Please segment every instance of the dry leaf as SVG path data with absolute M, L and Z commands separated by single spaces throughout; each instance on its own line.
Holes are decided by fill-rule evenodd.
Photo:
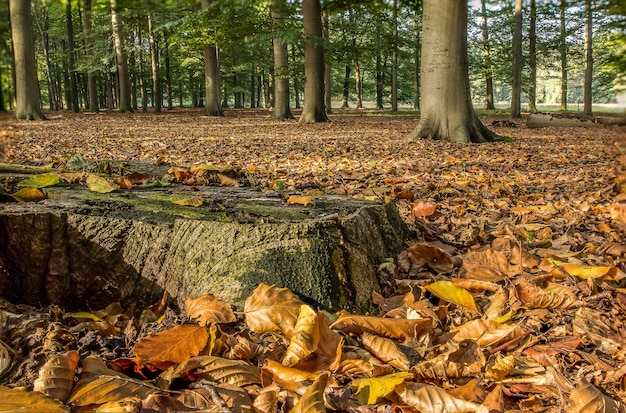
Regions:
M 100 406 L 93 411 L 96 413 L 139 413 L 142 409 L 142 402 L 140 398 L 134 397 L 129 397 L 124 399 L 117 401 L 108 402 Z
M 415 408 L 419 411 L 434 413 L 472 413 L 476 412 L 483 413 L 489 413 L 485 408 L 476 403 L 452 396 L 444 389 L 431 385 L 419 383 L 410 383 L 406 382 L 396 387 L 396 391 L 401 400 L 405 403 Z
M 307 305 L 301 305 L 300 312 L 294 328 L 295 334 L 291 337 L 290 342 L 282 361 L 282 364 L 288 367 L 293 366 L 316 350 L 320 339 L 320 334 L 318 325 L 317 314 L 312 308 Z
M 113 180 L 114 184 L 118 185 L 120 188 L 121 189 L 131 189 L 133 185 L 129 179 L 123 177 L 119 177 Z
M 412 264 L 423 265 L 427 266 L 437 273 L 449 273 L 455 268 L 451 258 L 445 250 L 426 244 L 421 244 L 416 244 L 407 249 L 407 253 Z
M 260 334 L 271 332 L 282 332 L 288 340 L 293 336 L 296 322 L 300 312 L 300 308 L 303 303 L 294 293 L 287 289 L 268 285 L 261 283 L 246 300 L 244 306 L 244 311 L 246 322 L 251 331 Z
M 416 217 L 425 217 L 433 215 L 436 210 L 436 205 L 431 204 L 423 201 L 415 202 L 411 207 L 411 214 Z
M 365 331 L 362 335 L 362 340 L 364 348 L 369 351 L 381 360 L 400 370 L 410 370 L 411 364 L 407 356 L 399 350 L 395 343 L 388 339 L 371 334 Z
M 453 282 L 442 280 L 426 285 L 425 289 L 441 299 L 467 308 L 474 311 L 478 312 L 474 299 L 470 292 L 463 288 L 457 287 Z
M 463 259 L 463 267 L 466 271 L 465 277 L 482 280 L 496 282 L 501 281 L 516 273 L 516 269 L 510 266 L 508 258 L 502 252 L 489 250 L 483 251 L 472 251 L 467 253 Z
M 308 196 L 303 196 L 291 195 L 287 200 L 287 204 L 290 205 L 302 205 L 304 206 L 315 205 L 313 198 L 314 197 Z
M 367 332 L 390 338 L 402 340 L 415 337 L 424 330 L 429 328 L 431 324 L 431 319 L 417 319 L 411 320 L 407 319 L 387 318 L 354 315 L 343 313 L 330 327 L 347 333 L 360 334 Z
M 21 388 L 9 388 L 4 386 L 0 386 L 0 412 L 18 412 L 47 413 L 69 413 L 70 409 L 62 404 L 59 400 L 48 397 L 38 392 L 31 392 Z
M 78 406 L 85 406 L 93 404 L 103 404 L 109 402 L 113 402 L 132 397 L 138 397 L 142 399 L 146 397 L 150 394 L 159 392 L 162 390 L 144 382 L 117 374 L 115 375 L 101 375 L 88 380 L 83 380 L 82 375 L 69 398 L 68 402 Z
M 467 322 L 457 327 L 450 330 L 451 333 L 455 333 L 454 338 L 456 341 L 471 340 L 483 347 L 492 346 L 503 341 L 508 341 L 523 334 L 521 328 L 512 324 L 501 324 L 491 320 L 476 319 Z
M 568 411 L 572 413 L 626 413 L 626 404 L 617 401 L 604 394 L 584 378 L 581 379 L 576 387 L 569 396 L 569 400 L 571 405 Z
M 328 379 L 328 374 L 322 374 L 308 387 L 306 391 L 298 401 L 290 413 L 327 413 L 324 404 L 324 392 Z
M 413 374 L 409 372 L 401 372 L 379 377 L 358 379 L 352 382 L 352 386 L 357 387 L 356 397 L 360 404 L 365 405 L 370 405 L 379 403 L 379 399 L 386 397 L 393 392 L 396 387 L 397 386 L 405 382 L 405 380 L 413 377 Z
M 176 198 L 171 200 L 172 203 L 177 205 L 184 206 L 198 207 L 202 205 L 203 205 L 203 201 L 200 197 L 194 196 L 190 197 L 182 198 Z
M 221 173 L 218 173 L 217 176 L 219 180 L 221 186 L 235 187 L 239 187 L 240 185 L 237 181 L 237 180 L 230 177 Z
M 175 325 L 172 329 L 162 331 L 156 334 L 145 337 L 136 343 L 133 350 L 138 365 L 152 364 L 156 366 L 168 366 L 172 364 L 181 363 L 195 356 L 200 355 L 209 343 L 210 334 L 207 327 L 187 324 Z
M 46 198 L 45 194 L 40 190 L 36 188 L 23 188 L 12 194 L 12 197 L 19 202 L 37 202 L 41 201 Z
M 74 385 L 74 380 L 76 368 L 78 367 L 79 355 L 75 350 L 69 352 L 52 354 L 45 363 L 39 370 L 38 377 L 33 384 L 33 390 L 40 392 L 48 396 L 59 400 L 65 402 L 69 395 Z
M 105 179 L 95 174 L 91 174 L 87 176 L 86 182 L 90 190 L 94 192 L 103 193 L 107 193 L 112 192 L 115 188 Z
M 209 293 L 200 297 L 194 298 L 190 298 L 185 301 L 185 312 L 189 318 L 195 320 L 200 326 L 206 326 L 212 323 L 232 323 L 237 321 L 236 317 L 230 305 L 226 303 L 221 299 Z

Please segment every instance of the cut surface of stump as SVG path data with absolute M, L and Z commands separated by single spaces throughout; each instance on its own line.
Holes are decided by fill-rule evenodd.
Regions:
M 316 197 L 314 206 L 288 205 L 281 194 L 267 194 L 246 188 L 184 187 L 153 188 L 98 194 L 76 185 L 70 188 L 56 187 L 46 188 L 48 199 L 37 203 L 0 202 L 0 295 L 14 302 L 36 305 L 55 304 L 68 309 L 103 308 L 115 300 L 139 310 L 157 300 L 165 289 L 180 305 L 188 298 L 211 293 L 238 307 L 261 282 L 285 287 L 331 310 L 349 308 L 365 311 L 371 306 L 371 291 L 379 289 L 376 268 L 384 259 L 395 256 L 402 248 L 409 233 L 394 204 L 384 204 L 337 196 Z M 194 197 L 203 201 L 199 207 L 181 206 L 171 201 Z

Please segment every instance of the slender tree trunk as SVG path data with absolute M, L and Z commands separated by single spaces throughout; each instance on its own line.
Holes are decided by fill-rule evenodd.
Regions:
M 273 109 L 275 106 L 275 69 L 273 62 L 268 69 L 267 84 L 268 82 L 268 95 L 266 100 L 269 107 Z
M 58 104 L 55 91 L 52 64 L 50 57 L 50 45 L 48 31 L 48 17 L 46 11 L 43 20 L 43 26 L 41 23 L 35 12 L 35 23 L 36 23 L 41 37 L 43 53 L 46 66 L 46 76 L 50 111 L 51 110 L 58 110 Z
M 223 111 L 220 100 L 220 91 L 219 68 L 217 46 L 214 44 L 207 44 L 204 48 L 205 78 L 205 115 L 210 116 L 223 116 Z M 213 0 L 202 0 L 202 8 L 208 8 L 212 1 Z
M 137 103 L 138 95 L 138 83 L 137 74 L 133 75 L 131 72 L 131 106 L 134 111 L 138 109 L 138 101 Z M 129 64 L 131 68 L 134 68 L 136 65 L 135 51 L 131 51 L 129 58 Z
M 391 112 L 398 112 L 398 94 L 397 96 L 398 88 L 398 26 L 397 21 L 398 7 L 397 0 L 393 0 L 392 9 L 393 32 L 392 35 L 392 66 L 391 99 Z
M 514 60 L 513 65 L 512 104 L 511 102 L 511 115 L 513 118 L 517 118 L 521 117 L 521 92 L 522 70 L 522 4 L 522 0 L 515 0 L 515 28 L 513 40 L 513 56 Z
M 321 7 L 320 0 L 303 0 L 303 24 L 305 43 L 305 78 L 304 105 L 301 116 L 299 120 L 300 123 L 308 123 L 325 122 L 329 120 L 326 113 L 324 94 L 324 51 L 323 46 L 319 45 L 319 41 L 322 37 Z
M 182 108 L 184 107 L 183 90 L 183 86 L 182 81 L 179 80 L 178 83 L 178 91 L 179 107 Z
M 494 110 L 493 83 L 491 63 L 489 33 L 488 28 L 486 4 L 486 0 L 481 0 L 482 25 L 483 47 L 483 60 L 485 72 L 486 92 L 486 110 Z
M 327 114 L 332 113 L 332 76 L 330 63 L 327 61 L 325 61 L 324 68 L 324 87 L 325 105 Z M 330 44 L 329 27 L 329 15 L 328 11 L 325 7 L 322 12 L 323 26 L 323 34 L 325 47 Z
M 528 108 L 530 113 L 534 113 L 537 111 L 536 106 L 537 73 L 536 54 L 536 0 L 530 0 L 530 15 L 529 38 L 529 61 L 530 73 L 528 95 Z
M 167 32 L 164 32 L 163 37 L 164 35 L 165 55 L 165 73 L 166 85 L 167 103 L 167 109 L 172 111 L 173 107 L 172 80 L 170 62 L 169 45 L 169 37 Z
M 89 99 L 89 111 L 93 113 L 99 112 L 98 96 L 97 87 L 96 74 L 91 68 L 92 51 L 93 43 L 91 38 L 92 26 L 91 16 L 92 0 L 84 0 L 83 6 L 84 12 L 84 19 L 83 28 L 86 45 L 85 53 L 90 69 L 88 69 L 87 80 Z
M 266 84 L 265 79 L 265 73 L 264 68 L 261 68 L 259 76 L 259 87 L 260 89 L 258 95 L 258 102 L 257 106 L 261 108 L 267 108 L 266 96 L 265 85 Z
M 277 119 L 292 119 L 293 117 L 290 108 L 289 79 L 288 74 L 288 63 L 289 57 L 287 44 L 281 41 L 279 34 L 282 28 L 285 17 L 283 13 L 286 4 L 286 0 L 272 0 L 271 7 L 271 16 L 274 28 L 273 48 L 274 64 L 274 83 L 275 87 L 274 102 L 274 108 L 272 118 Z
M 420 74 L 421 44 L 421 9 L 415 12 L 414 43 L 415 43 L 414 52 L 414 66 L 413 89 L 413 99 L 414 97 L 413 106 L 414 110 L 420 110 Z
M 358 60 L 356 60 L 355 63 L 355 72 L 356 94 L 356 108 L 358 109 L 362 109 L 363 107 L 363 100 L 362 85 L 360 65 Z
M 112 29 L 115 50 L 117 62 L 117 67 L 119 87 L 118 104 L 118 111 L 122 113 L 132 111 L 130 100 L 130 81 L 127 58 L 127 55 L 124 44 L 124 36 L 122 30 L 123 25 L 122 20 L 117 11 L 117 0 L 110 0 Z
M 256 106 L 256 66 L 253 62 L 251 66 L 250 81 L 250 89 L 249 87 L 250 95 L 250 108 L 255 108 Z
M 295 104 L 295 108 L 299 109 L 301 108 L 300 101 L 301 103 L 300 90 L 300 86 L 299 75 L 298 77 L 297 75 L 293 77 L 293 84 Z M 292 44 L 291 51 L 292 63 L 295 68 L 296 62 L 296 49 Z
M 383 109 L 383 77 L 384 77 L 382 65 L 382 59 L 378 51 L 376 58 L 376 109 Z
M 147 111 L 147 100 L 148 102 L 147 93 L 147 86 L 145 77 L 144 54 L 144 49 L 142 43 L 142 36 L 141 29 L 139 26 L 138 30 L 139 48 L 139 80 L 141 99 L 141 107 L 142 111 Z
M 68 53 L 68 65 L 69 79 L 70 101 L 67 107 L 77 114 L 80 110 L 78 96 L 78 90 L 75 66 L 74 43 L 74 34 L 72 14 L 71 1 L 66 1 L 66 18 Z
M 592 4 L 591 0 L 585 0 L 585 7 L 586 21 L 585 30 L 586 34 L 585 47 L 585 59 L 586 63 L 584 81 L 584 103 L 583 114 L 591 116 L 592 114 L 592 91 L 593 69 L 593 54 L 592 33 L 593 29 L 592 8 Z
M 349 65 L 345 65 L 345 73 L 343 85 L 343 89 L 342 108 L 348 108 L 349 106 L 349 93 L 350 77 L 351 69 Z
M 563 111 L 567 110 L 568 84 L 568 74 L 567 51 L 566 13 L 567 5 L 567 0 L 561 0 L 560 5 L 560 27 L 559 48 L 561 59 L 561 94 L 560 109 Z
M 162 106 L 162 95 L 160 78 L 159 74 L 160 70 L 159 60 L 159 48 L 158 43 L 155 37 L 153 28 L 152 17 L 150 13 L 148 13 L 147 21 L 148 23 L 148 30 L 151 53 L 151 68 L 152 78 L 153 106 L 156 113 L 160 113 Z
M 2 79 L 2 66 L 0 63 L 0 112 L 6 112 L 5 104 L 4 101 L 4 97 Z
M 420 122 L 410 136 L 414 139 L 439 139 L 457 142 L 481 142 L 498 140 L 499 138 L 485 127 L 476 116 L 471 102 L 468 69 L 467 44 L 467 2 L 455 0 L 423 0 L 423 49 L 430 51 L 421 57 L 421 71 L 422 109 Z
M 13 45 L 16 79 L 16 87 L 15 91 L 16 97 L 15 117 L 18 119 L 37 120 L 41 120 L 45 119 L 40 107 L 40 95 L 35 56 L 35 50 L 31 12 L 31 5 L 30 1 L 22 0 L 9 0 L 9 6 L 11 25 L 12 45 Z

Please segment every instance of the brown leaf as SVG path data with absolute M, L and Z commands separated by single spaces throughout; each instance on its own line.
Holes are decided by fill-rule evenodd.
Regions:
M 331 328 L 343 331 L 347 333 L 360 334 L 367 332 L 380 335 L 385 337 L 403 340 L 415 337 L 421 333 L 424 329 L 428 329 L 431 324 L 431 319 L 419 319 L 415 320 L 377 317 L 353 315 L 344 312 L 331 326 Z
M 156 366 L 160 366 L 165 367 L 172 364 L 181 363 L 192 357 L 199 355 L 207 346 L 210 337 L 208 328 L 201 326 L 186 324 L 177 325 L 171 329 L 162 331 L 155 335 L 151 335 L 143 338 L 136 343 L 133 350 L 138 365 L 152 364 Z
M 59 400 L 51 398 L 35 391 L 28 391 L 23 388 L 11 388 L 0 385 L 0 412 L 12 412 L 53 413 L 69 413 L 70 409 L 62 404 Z
M 604 394 L 584 378 L 582 378 L 576 387 L 569 396 L 569 400 L 571 405 L 568 411 L 572 413 L 626 413 L 626 404 L 618 401 Z
M 416 244 L 407 249 L 407 252 L 412 264 L 427 266 L 437 273 L 450 273 L 454 268 L 452 260 L 448 253 L 442 249 L 427 244 L 419 243 L 421 244 Z
M 188 298 L 185 302 L 185 312 L 189 318 L 195 320 L 200 326 L 206 326 L 212 323 L 232 323 L 237 321 L 236 317 L 230 305 L 226 303 L 221 299 L 209 293 L 208 294 L 195 298 Z
M 308 387 L 306 391 L 298 401 L 290 413 L 327 413 L 324 404 L 324 391 L 329 378 L 328 374 L 322 374 Z
M 122 177 L 117 177 L 113 182 L 121 188 L 119 189 L 131 189 L 133 185 L 129 179 Z
M 294 335 L 294 329 L 300 310 L 301 305 L 304 304 L 294 293 L 287 289 L 268 285 L 261 283 L 246 300 L 244 306 L 244 311 L 246 322 L 251 331 L 260 334 L 271 332 L 282 332 L 288 340 Z
M 418 217 L 427 217 L 433 215 L 436 210 L 437 206 L 424 201 L 418 201 L 411 206 L 411 212 L 413 216 Z
M 365 331 L 362 335 L 362 340 L 364 348 L 369 351 L 381 360 L 400 370 L 407 371 L 411 368 L 411 364 L 407 356 L 399 350 L 395 343 L 391 340 L 371 334 Z
M 40 392 L 48 396 L 59 400 L 65 402 L 69 395 L 74 384 L 75 371 L 78 366 L 79 356 L 77 351 L 70 351 L 69 352 L 52 354 L 43 366 L 39 370 L 38 377 L 33 384 L 33 390 Z
M 290 205 L 302 205 L 304 206 L 315 205 L 315 203 L 312 196 L 303 196 L 291 195 L 287 200 L 287 204 Z
M 479 404 L 450 395 L 446 390 L 432 385 L 417 383 L 406 382 L 396 387 L 396 392 L 402 401 L 420 411 L 436 413 L 457 413 L 482 412 Z
M 466 271 L 465 277 L 482 280 L 496 282 L 501 281 L 516 273 L 515 268 L 511 268 L 509 261 L 503 252 L 489 250 L 484 251 L 468 252 L 463 259 L 463 266 Z
M 219 180 L 221 186 L 235 187 L 239 187 L 240 185 L 237 180 L 230 177 L 226 175 L 221 173 L 217 173 L 217 176 Z
M 307 305 L 301 305 L 300 312 L 294 328 L 295 334 L 291 337 L 289 345 L 282 360 L 282 364 L 288 367 L 293 366 L 303 359 L 309 356 L 317 347 L 320 339 L 320 335 L 317 317 L 317 313 L 312 308 Z

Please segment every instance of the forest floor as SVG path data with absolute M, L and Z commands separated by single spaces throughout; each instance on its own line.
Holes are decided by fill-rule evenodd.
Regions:
M 204 117 L 200 110 L 177 110 L 154 113 L 51 114 L 46 122 L 19 122 L 0 118 L 0 162 L 62 166 L 79 152 L 86 160 L 142 160 L 187 168 L 199 163 L 240 171 L 258 189 L 315 197 L 327 192 L 396 203 L 404 219 L 416 235 L 402 254 L 379 268 L 384 283 L 381 295 L 373 294 L 380 311 L 365 320 L 354 315 L 304 314 L 297 300 L 260 289 L 236 324 L 219 325 L 196 353 L 221 357 L 169 372 L 167 389 L 195 388 L 193 397 L 184 393 L 155 397 L 146 386 L 142 411 L 157 411 L 165 406 L 203 407 L 219 404 L 233 412 L 246 411 L 237 397 L 252 397 L 258 412 L 297 405 L 298 411 L 312 411 L 325 389 L 327 409 L 364 412 L 419 411 L 441 404 L 440 412 L 498 411 L 626 411 L 626 129 L 618 126 L 591 128 L 527 128 L 524 119 L 508 119 L 509 125 L 491 126 L 499 117 L 484 116 L 483 123 L 507 139 L 499 143 L 462 145 L 438 141 L 407 141 L 417 119 L 369 111 L 336 110 L 329 123 L 308 125 L 270 119 L 266 110 L 230 109 L 223 118 Z M 138 387 L 179 361 L 153 358 L 157 346 L 145 330 L 130 332 L 128 319 L 108 308 L 97 314 L 112 325 L 127 347 L 111 350 L 114 340 L 81 330 L 66 317 L 47 316 L 51 329 L 68 333 L 60 348 L 97 353 L 114 368 L 130 374 Z M 12 382 L 30 386 L 41 364 L 45 335 L 28 329 L 27 316 L 16 317 L 0 336 L 25 358 Z M 77 406 L 103 403 L 90 373 L 75 387 L 70 401 Z M 221 382 L 217 373 L 226 371 L 226 359 L 239 359 L 248 367 L 262 365 L 258 373 L 238 372 L 239 376 Z M 266 310 L 275 304 L 274 313 L 294 314 L 291 326 L 271 329 Z M 150 330 L 181 337 L 170 313 L 168 322 Z M 117 384 L 117 400 L 130 395 L 127 380 Z M 303 327 L 306 317 L 320 319 L 314 333 Z M 119 374 L 102 366 L 93 369 L 112 378 Z M 344 350 L 327 349 L 320 342 L 333 342 Z M 429 320 L 426 326 L 405 327 L 416 320 Z M 292 353 L 295 346 L 309 350 Z M 328 339 L 340 332 L 342 339 Z

